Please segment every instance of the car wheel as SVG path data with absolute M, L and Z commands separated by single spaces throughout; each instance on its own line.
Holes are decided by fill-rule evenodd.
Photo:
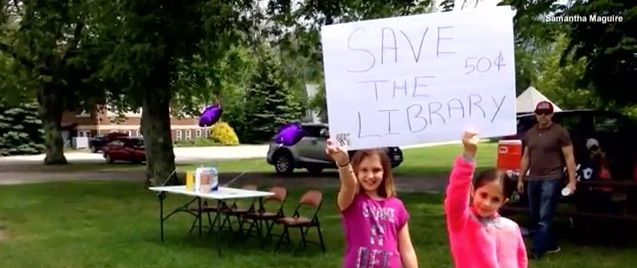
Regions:
M 274 159 L 275 169 L 278 174 L 290 174 L 294 171 L 293 161 L 289 153 L 280 153 L 276 155 Z
M 110 155 L 108 153 L 106 156 L 106 162 L 110 164 L 114 162 L 114 161 Z

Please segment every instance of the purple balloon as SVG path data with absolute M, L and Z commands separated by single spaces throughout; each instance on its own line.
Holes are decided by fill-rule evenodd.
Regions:
M 222 113 L 222 109 L 219 104 L 213 104 L 205 109 L 201 114 L 199 121 L 199 126 L 202 127 L 208 127 L 214 125 L 220 118 Z
M 305 134 L 302 127 L 300 123 L 296 122 L 292 122 L 280 127 L 277 133 L 274 138 L 274 142 L 282 145 L 291 146 L 297 143 L 302 139 Z

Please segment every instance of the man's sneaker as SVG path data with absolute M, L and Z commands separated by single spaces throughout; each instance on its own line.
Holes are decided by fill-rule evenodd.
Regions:
M 551 250 L 547 250 L 546 253 L 551 253 L 551 254 L 560 252 L 561 251 L 561 247 L 557 246 L 559 247 L 555 247 L 557 248 Z

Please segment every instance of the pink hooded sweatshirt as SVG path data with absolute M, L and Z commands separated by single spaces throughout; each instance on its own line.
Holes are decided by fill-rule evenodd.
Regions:
M 473 212 L 469 203 L 471 183 L 475 167 L 475 163 L 466 159 L 462 156 L 458 156 L 455 160 L 454 166 L 450 176 L 450 180 L 447 190 L 444 205 L 446 215 L 451 251 L 456 268 L 527 268 L 528 263 L 525 245 L 518 225 L 511 220 L 498 215 L 488 218 L 480 217 Z

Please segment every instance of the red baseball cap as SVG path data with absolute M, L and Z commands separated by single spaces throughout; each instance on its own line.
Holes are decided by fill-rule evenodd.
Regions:
M 551 103 L 547 101 L 541 101 L 536 105 L 535 112 L 544 112 L 553 113 L 554 109 L 552 103 Z

